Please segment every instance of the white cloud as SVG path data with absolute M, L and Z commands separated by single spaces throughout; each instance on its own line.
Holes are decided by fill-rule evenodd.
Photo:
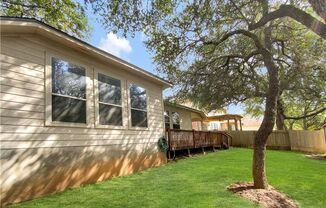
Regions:
M 122 57 L 123 53 L 130 53 L 132 50 L 132 48 L 128 39 L 121 37 L 121 38 L 111 32 L 107 34 L 106 38 L 101 38 L 99 45 L 99 48 L 108 52 L 116 56 L 121 57 Z

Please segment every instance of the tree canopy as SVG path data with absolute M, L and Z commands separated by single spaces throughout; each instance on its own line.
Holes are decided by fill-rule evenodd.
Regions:
M 241 102 L 249 98 L 265 96 L 267 85 L 267 74 L 260 54 L 251 38 L 242 34 L 240 30 L 244 30 L 249 35 L 248 28 L 260 20 L 263 16 L 259 1 L 250 0 L 234 1 L 177 1 L 169 0 L 147 1 L 94 1 L 88 0 L 96 13 L 100 14 L 103 25 L 115 31 L 121 31 L 125 34 L 133 34 L 138 31 L 142 31 L 149 37 L 146 44 L 149 49 L 154 52 L 154 63 L 158 64 L 158 69 L 166 74 L 168 79 L 174 81 L 179 92 L 178 96 L 189 98 L 194 101 L 202 107 L 214 109 L 232 103 Z M 308 33 L 317 41 L 322 42 L 318 37 L 313 35 L 301 25 L 296 23 L 289 18 L 277 19 L 273 22 L 273 53 L 279 50 L 291 52 L 289 47 L 298 43 L 302 45 L 306 41 L 301 36 Z M 310 15 L 313 11 L 308 2 L 300 1 L 292 1 L 291 7 L 296 7 Z M 269 11 L 277 10 L 285 2 L 281 1 L 271 2 Z M 260 42 L 263 38 L 263 28 L 258 28 L 252 32 Z M 220 40 L 224 35 L 233 30 L 237 30 L 238 35 L 227 38 L 223 41 Z M 290 62 L 287 57 L 279 52 L 279 61 Z M 284 38 L 284 31 L 290 32 Z M 293 30 L 299 31 L 294 35 Z M 296 36 L 301 37 L 300 41 Z
M 73 0 L 57 0 L 53 1 L 43 0 L 2 0 L 0 4 L 0 10 L 1 16 L 24 17 L 33 18 L 37 19 L 54 27 L 58 29 L 81 38 L 87 37 L 90 28 L 88 22 L 83 6 L 79 3 Z
M 296 128 L 303 129 L 317 129 L 322 128 L 325 124 L 326 105 L 324 101 L 326 98 L 326 84 L 324 80 L 326 80 L 326 64 L 322 57 L 326 57 L 326 43 L 320 38 L 308 32 L 303 34 L 301 29 L 289 19 L 285 22 L 292 28 L 283 28 L 277 33 L 276 42 L 279 46 L 275 55 L 275 59 L 280 68 L 280 94 L 278 102 L 277 117 L 276 123 L 279 130 Z M 264 111 L 263 106 L 263 98 L 253 98 L 245 101 L 246 112 L 256 117 L 261 117 Z M 305 123 L 308 125 L 303 125 Z

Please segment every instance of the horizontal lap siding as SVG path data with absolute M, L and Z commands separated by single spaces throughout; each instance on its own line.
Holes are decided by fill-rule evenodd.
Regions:
M 5 96 L 0 96 L 0 107 L 3 109 L 13 109 L 25 111 L 42 112 L 44 111 L 44 103 L 42 99 L 40 103 L 40 100 L 35 100 L 38 101 L 33 103 L 27 101 L 35 101 L 34 98 L 28 98 L 27 96 L 21 97 L 16 95 L 12 95 L 1 93 L 3 94 L 0 94 Z
M 155 166 L 160 165 L 164 163 L 164 154 L 158 153 L 155 149 L 156 144 L 140 144 L 136 145 L 112 146 L 99 146 L 51 148 L 25 149 L 3 150 L 3 156 L 7 159 L 8 163 L 3 164 L 2 167 L 7 170 L 14 170 L 4 172 L 1 176 L 3 180 L 2 186 L 1 203 L 9 203 L 18 202 L 45 195 L 50 193 L 62 191 L 69 187 L 77 187 L 81 185 L 105 180 L 112 177 L 126 175 Z M 20 176 L 15 180 L 14 176 Z
M 3 93 L 5 93 L 13 95 L 24 96 L 28 95 L 28 97 L 44 99 L 44 93 L 40 91 L 30 90 L 24 88 L 20 88 L 15 86 L 10 86 L 2 85 L 0 91 Z
M 68 48 L 61 48 L 56 44 L 41 38 L 29 37 L 2 37 L 1 44 L 1 54 L 0 93 L 1 137 L 1 147 L 5 149 L 26 148 L 43 148 L 84 146 L 137 145 L 152 144 L 157 142 L 157 140 L 163 133 L 162 101 L 161 88 L 150 82 L 145 81 L 139 77 L 99 62 Z M 45 83 L 44 79 L 45 67 L 45 52 L 55 53 L 59 54 L 63 57 L 70 57 L 95 68 L 106 68 L 113 71 L 129 81 L 144 84 L 148 90 L 149 98 L 148 118 L 149 124 L 149 130 L 133 130 L 129 129 L 119 130 L 113 130 L 93 127 L 89 128 L 49 127 L 45 127 Z M 90 102 L 93 104 L 88 108 L 88 114 L 92 119 L 92 123 L 94 123 L 94 102 Z
M 104 180 L 114 176 L 126 175 L 141 170 L 160 165 L 166 162 L 166 156 L 158 150 L 157 141 L 163 134 L 163 118 L 162 91 L 161 87 L 138 76 L 111 65 L 92 58 L 86 55 L 41 37 L 33 36 L 13 37 L 1 36 L 0 73 L 0 130 L 1 134 L 0 141 L 1 150 L 0 154 L 1 172 L 0 182 L 2 187 L 0 195 L 1 204 L 19 202 L 80 185 Z M 60 55 L 68 60 L 76 61 L 87 66 L 92 73 L 87 78 L 92 82 L 88 83 L 93 86 L 93 69 L 101 68 L 118 75 L 131 82 L 143 84 L 147 90 L 149 98 L 148 109 L 148 120 L 149 126 L 148 130 L 141 130 L 123 129 L 94 128 L 94 119 L 95 115 L 93 88 L 91 94 L 88 94 L 88 99 L 92 99 L 86 113 L 91 119 L 92 126 L 88 128 L 45 126 L 46 97 L 45 86 L 45 75 L 46 57 L 48 53 Z M 124 120 L 128 119 L 127 106 L 124 102 Z M 127 91 L 121 92 L 126 100 Z

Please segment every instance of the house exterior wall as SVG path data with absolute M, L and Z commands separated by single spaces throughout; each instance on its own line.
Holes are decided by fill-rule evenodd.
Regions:
M 151 167 L 166 163 L 166 156 L 157 149 L 157 140 L 164 135 L 164 128 L 162 92 L 162 86 L 119 68 L 120 67 L 88 56 L 86 50 L 84 53 L 36 35 L 29 35 L 1 34 L 1 96 L 0 100 L 1 136 L 1 179 L 1 204 L 18 202 L 30 199 L 54 192 L 61 191 L 69 187 L 77 187 L 83 184 L 105 180 L 111 177 L 125 175 Z M 46 70 L 50 67 L 47 58 L 50 54 L 59 56 L 87 67 L 87 79 L 89 83 L 87 115 L 89 123 L 87 127 L 65 126 L 53 126 L 47 123 L 46 100 L 48 93 L 46 89 L 47 81 Z M 127 85 L 128 82 L 139 83 L 147 90 L 148 98 L 148 129 L 138 129 L 130 128 L 128 121 L 129 112 L 128 101 L 123 101 L 123 129 L 96 128 L 95 124 L 94 99 L 94 74 L 96 70 L 107 72 L 122 78 L 122 84 Z M 127 87 L 124 88 L 122 100 L 128 99 Z
M 164 106 L 164 110 L 167 111 L 169 111 L 170 115 L 170 127 L 172 130 L 173 126 L 172 121 L 172 116 L 171 116 L 173 112 L 177 112 L 179 114 L 180 118 L 180 129 L 186 130 L 190 130 L 194 129 L 199 131 L 203 130 L 203 131 L 207 130 L 207 126 L 201 121 L 203 120 L 200 114 L 196 112 L 191 111 L 186 109 L 175 106 L 172 106 L 168 104 L 165 104 Z
M 169 111 L 170 115 L 170 127 L 172 130 L 172 117 L 171 119 L 172 112 L 177 112 L 179 114 L 180 118 L 180 129 L 188 130 L 192 130 L 192 124 L 191 111 L 190 111 L 180 108 L 168 105 L 165 105 L 164 109 L 165 111 Z
M 228 126 L 227 121 L 209 121 L 208 124 L 208 130 L 215 131 L 213 130 L 218 131 L 228 131 Z M 231 121 L 230 120 L 229 124 L 232 131 L 235 131 L 236 130 L 235 123 Z

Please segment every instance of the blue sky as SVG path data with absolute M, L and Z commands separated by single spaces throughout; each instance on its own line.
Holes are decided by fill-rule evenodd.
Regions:
M 143 42 L 144 38 L 147 38 L 141 33 L 137 33 L 134 38 L 125 38 L 121 36 L 114 34 L 109 31 L 105 30 L 103 26 L 98 22 L 96 21 L 96 17 L 88 11 L 88 15 L 89 23 L 92 28 L 90 38 L 86 41 L 93 45 L 102 49 L 127 61 L 152 73 L 157 75 L 158 73 L 155 69 L 155 64 L 152 63 L 152 56 L 145 46 Z M 243 109 L 239 106 L 235 106 L 233 105 L 228 108 L 228 113 L 243 114 Z M 168 89 L 164 91 L 164 95 L 170 95 L 172 91 Z

